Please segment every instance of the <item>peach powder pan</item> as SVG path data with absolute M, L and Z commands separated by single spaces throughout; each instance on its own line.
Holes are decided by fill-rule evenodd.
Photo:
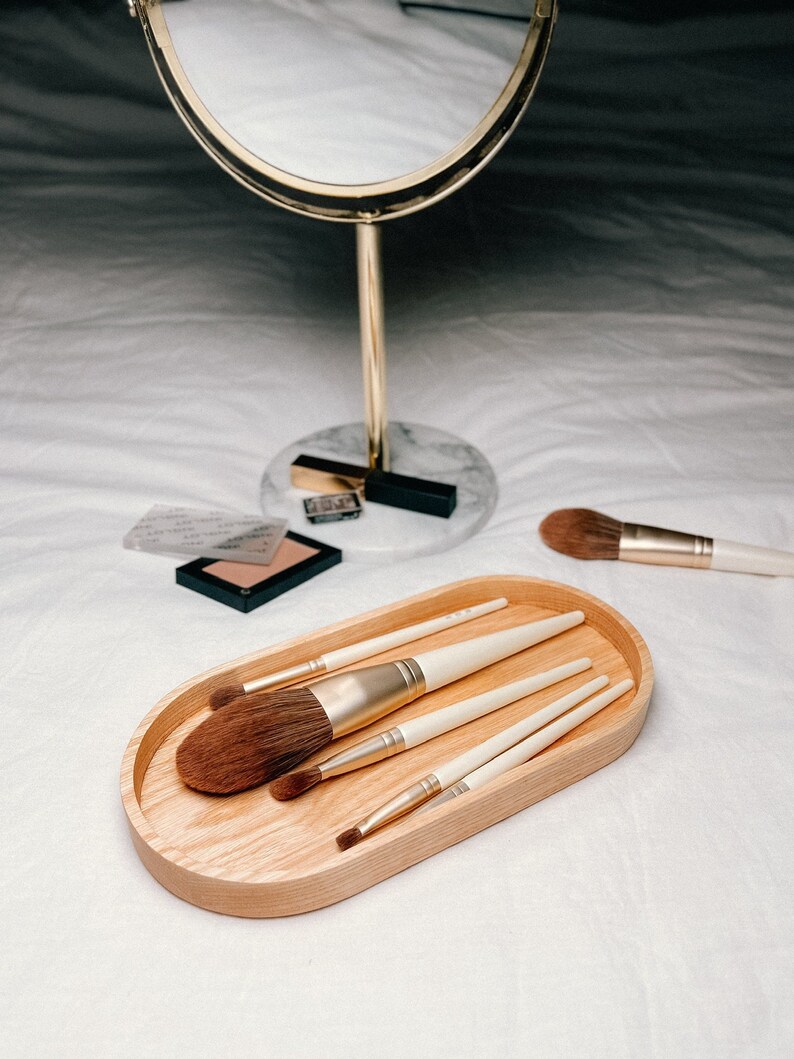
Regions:
M 176 568 L 176 583 L 243 612 L 250 611 L 313 577 L 341 561 L 342 553 L 339 549 L 288 531 L 269 565 L 265 565 L 201 558 Z

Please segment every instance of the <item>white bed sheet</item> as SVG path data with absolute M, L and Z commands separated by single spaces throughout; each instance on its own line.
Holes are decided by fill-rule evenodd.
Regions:
M 66 6 L 7 7 L 3 14 L 0 385 L 4 761 L 2 1032 L 5 1054 L 17 1056 L 604 1056 L 787 1056 L 792 1053 L 792 582 L 568 559 L 545 549 L 535 528 L 554 507 L 588 505 L 615 516 L 785 548 L 794 546 L 792 383 L 791 71 L 783 61 L 791 24 L 782 11 L 652 23 L 563 12 L 542 87 L 520 131 L 476 182 L 430 211 L 390 224 L 385 234 L 391 414 L 463 434 L 493 461 L 500 483 L 500 505 L 482 533 L 447 554 L 374 567 L 344 564 L 245 617 L 174 585 L 174 560 L 122 550 L 121 537 L 154 502 L 256 510 L 260 474 L 269 458 L 294 436 L 358 417 L 361 408 L 352 230 L 293 216 L 253 199 L 212 166 L 164 103 L 139 32 L 117 5 L 94 11 Z M 211 914 L 174 898 L 148 875 L 131 847 L 117 789 L 121 753 L 141 717 L 168 689 L 209 666 L 436 585 L 498 571 L 570 582 L 609 601 L 647 637 L 658 676 L 646 724 L 633 748 L 605 770 L 383 884 L 328 909 L 286 920 L 247 921 Z

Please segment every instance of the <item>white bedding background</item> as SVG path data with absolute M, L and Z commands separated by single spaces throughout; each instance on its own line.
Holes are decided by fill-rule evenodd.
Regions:
M 117 4 L 5 4 L 0 19 L 0 297 L 1 604 L 3 945 L 0 1031 L 6 1056 L 384 1056 L 783 1057 L 792 1054 L 792 806 L 794 585 L 788 580 L 570 560 L 543 547 L 536 525 L 558 506 L 592 506 L 614 517 L 793 549 L 792 22 L 782 5 L 663 5 L 652 20 L 641 4 L 565 5 L 539 92 L 518 133 L 479 178 L 434 209 L 389 224 L 384 234 L 391 415 L 462 434 L 490 458 L 500 481 L 499 507 L 482 533 L 449 553 L 380 567 L 343 564 L 246 616 L 174 585 L 175 560 L 122 550 L 121 537 L 155 503 L 257 510 L 259 478 L 269 458 L 295 437 L 361 415 L 353 230 L 292 215 L 259 201 L 229 180 L 197 147 L 164 101 L 139 29 Z M 658 676 L 646 723 L 633 748 L 610 766 L 536 806 L 348 901 L 298 918 L 249 921 L 211 914 L 174 898 L 147 874 L 131 846 L 117 788 L 121 753 L 142 716 L 172 687 L 212 665 L 434 586 L 495 571 L 539 576 L 583 587 L 622 611 L 647 638 Z

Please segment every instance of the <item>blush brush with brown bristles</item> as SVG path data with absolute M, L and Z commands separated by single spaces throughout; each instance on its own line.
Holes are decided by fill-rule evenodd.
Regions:
M 686 567 L 775 576 L 794 576 L 794 553 L 637 524 L 622 522 L 589 509 L 571 508 L 554 511 L 541 522 L 539 532 L 542 539 L 552 549 L 578 559 L 606 559 L 658 565 Z
M 500 597 L 416 624 L 399 628 L 385 634 L 327 652 L 312 660 L 242 683 L 227 685 L 212 692 L 209 699 L 212 710 L 222 708 L 237 698 L 247 695 L 295 683 L 306 678 L 336 671 L 354 663 L 441 631 L 472 620 L 507 606 L 507 598 Z
M 176 769 L 187 786 L 205 793 L 230 794 L 261 785 L 289 771 L 336 738 L 363 727 L 421 696 L 582 623 L 583 611 L 576 611 L 520 625 L 400 660 L 328 676 L 303 687 L 293 687 L 237 700 L 210 715 L 183 740 L 176 752 Z

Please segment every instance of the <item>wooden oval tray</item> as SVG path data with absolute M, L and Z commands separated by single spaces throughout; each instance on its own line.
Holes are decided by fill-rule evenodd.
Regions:
M 643 726 L 654 673 L 648 648 L 636 630 L 617 612 L 598 599 L 572 587 L 522 576 L 486 576 L 445 586 L 205 672 L 166 695 L 142 720 L 125 751 L 121 772 L 122 797 L 136 851 L 151 874 L 175 895 L 209 910 L 247 917 L 281 916 L 313 910 L 351 896 L 525 808 L 602 767 L 627 750 Z M 583 610 L 586 623 L 422 698 L 371 726 L 335 743 L 334 750 L 408 718 L 583 655 L 593 658 L 594 668 L 384 762 L 326 782 L 291 802 L 277 802 L 265 787 L 228 797 L 207 796 L 189 789 L 179 780 L 174 763 L 176 748 L 188 732 L 209 714 L 209 692 L 228 683 L 243 682 L 348 644 L 499 596 L 508 597 L 506 608 L 368 660 L 365 664 L 389 660 L 573 609 Z M 614 683 L 631 676 L 636 687 L 533 759 L 491 783 L 426 812 L 398 820 L 342 853 L 334 837 L 402 789 L 446 760 L 602 672 Z M 328 749 L 308 762 L 328 756 Z

